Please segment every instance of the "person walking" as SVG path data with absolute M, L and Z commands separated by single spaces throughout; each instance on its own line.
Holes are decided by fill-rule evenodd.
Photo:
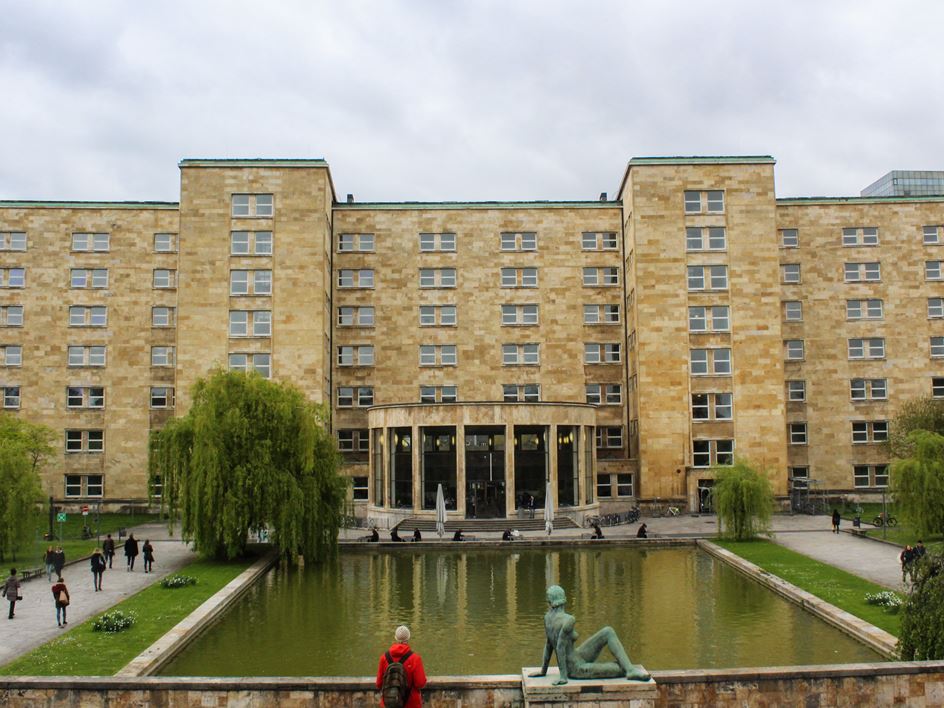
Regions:
M 108 570 L 112 568 L 112 562 L 115 555 L 115 542 L 111 534 L 107 534 L 106 538 L 102 546 L 102 550 L 105 561 L 107 561 Z
M 10 575 L 6 580 L 2 588 L 2 595 L 9 601 L 9 608 L 8 619 L 12 620 L 14 617 L 15 603 L 22 598 L 19 594 L 20 586 L 20 582 L 17 576 L 17 572 L 16 568 L 11 568 Z
M 925 556 L 927 550 L 923 542 L 920 538 L 913 550 L 914 560 L 919 560 Z
M 839 534 L 839 529 L 841 518 L 841 516 L 838 509 L 834 509 L 832 515 L 832 525 L 833 533 Z
M 409 645 L 411 634 L 408 627 L 401 625 L 395 629 L 395 642 L 380 656 L 376 681 L 377 689 L 382 691 L 381 704 L 387 708 L 418 708 L 422 707 L 421 691 L 428 682 L 420 655 L 412 651 Z
M 132 532 L 124 543 L 124 553 L 126 557 L 127 571 L 132 573 L 133 571 L 135 560 L 139 552 L 139 545 Z
M 100 549 L 95 548 L 90 560 L 91 570 L 93 577 L 94 591 L 102 591 L 102 580 L 103 574 L 106 568 L 106 564 Z
M 61 545 L 57 547 L 57 548 L 54 554 L 53 562 L 54 572 L 56 576 L 61 576 L 66 560 L 64 551 Z
M 904 582 L 906 579 L 908 571 L 912 563 L 915 559 L 915 552 L 911 545 L 907 545 L 900 555 L 900 560 L 902 568 L 902 581 Z
M 70 603 L 70 597 L 68 589 L 62 577 L 58 576 L 57 582 L 52 587 L 52 593 L 55 601 L 57 625 L 61 627 L 67 625 L 66 612 L 67 607 Z
M 54 547 L 49 545 L 44 555 L 44 563 L 47 574 L 47 581 L 51 583 L 54 569 L 55 559 L 55 551 Z
M 154 559 L 154 550 L 149 540 L 146 539 L 142 547 L 145 573 L 149 573 L 152 572 Z

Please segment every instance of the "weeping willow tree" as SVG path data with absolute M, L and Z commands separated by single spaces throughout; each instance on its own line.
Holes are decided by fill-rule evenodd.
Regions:
M 721 535 L 739 540 L 748 540 L 760 534 L 768 534 L 773 507 L 773 494 L 768 477 L 743 460 L 735 460 L 734 465 L 729 467 L 718 467 L 714 468 L 715 480 L 712 490 L 714 507 L 721 522 Z
M 52 443 L 55 432 L 46 426 L 34 424 L 12 415 L 4 414 L 0 416 L 0 560 L 4 560 L 8 554 L 15 559 L 17 551 L 26 547 L 33 539 L 38 524 L 43 496 L 39 473 L 40 466 L 55 452 Z
M 911 573 L 911 588 L 901 610 L 902 614 L 899 647 L 902 660 L 944 660 L 944 555 L 938 550 L 931 550 L 914 564 Z
M 900 516 L 920 537 L 944 533 L 944 437 L 937 433 L 925 430 L 914 430 L 907 435 L 906 447 L 911 450 L 911 456 L 893 462 L 891 466 L 891 488 Z
M 339 457 L 327 428 L 327 410 L 308 402 L 300 391 L 291 386 L 270 382 L 255 374 L 218 371 L 194 385 L 192 407 L 186 416 L 174 420 L 152 435 L 150 462 L 151 479 L 159 476 L 163 486 L 162 507 L 172 520 L 180 512 L 182 537 L 193 542 L 198 553 L 217 558 L 234 558 L 243 554 L 251 534 L 266 530 L 273 545 L 287 558 L 303 555 L 310 560 L 319 560 L 334 552 L 347 486 L 338 472 Z

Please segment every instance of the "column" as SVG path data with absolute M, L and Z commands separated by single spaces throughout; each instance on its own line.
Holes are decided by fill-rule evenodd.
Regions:
M 466 518 L 466 492 L 465 469 L 464 423 L 457 422 L 455 429 L 456 442 L 454 448 L 457 456 L 456 465 L 456 472 L 457 496 L 456 500 L 457 510 L 460 513 L 462 518 Z
M 422 463 L 422 441 L 420 437 L 420 427 L 414 423 L 411 427 L 412 439 L 412 451 L 413 507 L 414 514 L 421 511 L 423 507 L 422 498 L 421 477 L 420 466 Z
M 558 427 L 556 423 L 553 423 L 548 426 L 549 431 L 548 447 L 548 469 L 546 475 L 546 482 L 545 486 L 547 489 L 547 482 L 550 482 L 550 492 L 554 505 L 553 507 L 556 512 L 559 508 L 558 489 L 558 453 L 559 455 L 557 435 Z
M 505 472 L 506 494 L 506 517 L 511 518 L 515 516 L 515 503 L 516 493 L 514 479 L 514 425 L 506 423 L 505 428 L 506 443 L 505 450 Z

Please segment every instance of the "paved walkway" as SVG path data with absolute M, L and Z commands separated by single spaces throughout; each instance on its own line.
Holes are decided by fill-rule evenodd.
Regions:
M 70 591 L 71 603 L 68 608 L 68 629 L 105 610 L 148 586 L 193 560 L 197 557 L 186 545 L 177 540 L 168 539 L 166 528 L 157 523 L 131 529 L 142 545 L 145 538 L 150 539 L 155 550 L 154 573 L 144 574 L 142 555 L 137 556 L 134 572 L 127 573 L 122 549 L 118 548 L 112 569 L 105 572 L 101 592 L 94 592 L 89 562 L 85 560 L 65 566 L 63 577 Z M 25 600 L 17 603 L 13 620 L 7 620 L 8 606 L 5 599 L 0 600 L 0 666 L 21 656 L 28 651 L 62 634 L 64 630 L 56 626 L 54 601 L 47 578 L 43 576 L 22 582 L 21 593 Z M 9 575 L 9 568 L 3 567 L 3 576 Z

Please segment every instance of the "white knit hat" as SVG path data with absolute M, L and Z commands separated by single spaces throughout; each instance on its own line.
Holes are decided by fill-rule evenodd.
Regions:
M 404 625 L 400 625 L 395 631 L 395 640 L 400 643 L 405 643 L 409 641 L 411 634 L 409 628 Z

